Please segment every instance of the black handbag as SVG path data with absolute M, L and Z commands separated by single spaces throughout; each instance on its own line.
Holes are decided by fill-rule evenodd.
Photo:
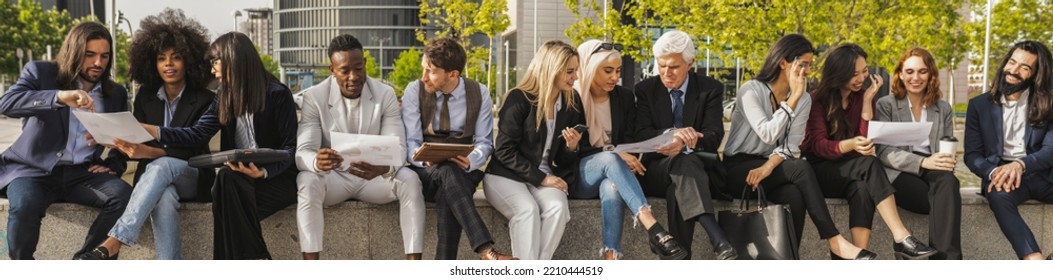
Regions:
M 758 202 L 755 208 L 751 208 L 748 196 L 749 187 L 745 187 L 743 191 L 738 209 L 723 210 L 718 212 L 718 220 L 720 225 L 725 231 L 731 244 L 738 251 L 738 259 L 743 260 L 755 259 L 760 260 L 795 260 L 799 258 L 797 238 L 795 234 L 793 223 L 788 206 L 777 204 L 768 204 L 762 187 L 758 187 Z

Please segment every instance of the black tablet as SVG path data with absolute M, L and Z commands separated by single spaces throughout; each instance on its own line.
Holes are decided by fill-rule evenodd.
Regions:
M 225 162 L 234 162 L 253 163 L 258 166 L 262 164 L 277 162 L 288 159 L 291 155 L 286 150 L 279 150 L 264 148 L 259 149 L 239 149 L 231 150 L 210 154 L 200 155 L 190 158 L 188 163 L 191 167 L 200 168 L 215 168 L 223 166 Z

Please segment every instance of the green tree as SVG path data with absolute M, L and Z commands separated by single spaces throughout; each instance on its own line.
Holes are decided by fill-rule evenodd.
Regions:
M 277 77 L 281 78 L 279 70 L 280 66 L 278 62 L 274 60 L 272 56 L 267 54 L 262 53 L 260 47 L 256 46 L 257 52 L 266 70 L 273 75 Z
M 394 62 L 394 70 L 389 75 L 390 80 L 393 84 L 397 95 L 401 97 L 406 86 L 413 81 L 418 80 L 423 70 L 421 64 L 422 56 L 422 52 L 416 48 L 412 48 L 401 52 Z
M 577 43 L 592 38 L 604 38 L 626 45 L 626 53 L 639 63 L 648 61 L 651 55 L 650 47 L 660 28 L 675 28 L 694 35 L 699 51 L 695 61 L 703 61 L 707 49 L 716 61 L 724 65 L 735 65 L 736 59 L 742 59 L 743 68 L 758 70 L 768 50 L 781 36 L 791 33 L 801 33 L 822 49 L 848 42 L 860 44 L 869 54 L 868 64 L 891 68 L 903 51 L 912 46 L 923 46 L 933 52 L 944 69 L 948 68 L 951 61 L 960 61 L 964 50 L 964 34 L 960 27 L 962 20 L 956 9 L 962 6 L 964 0 L 933 0 L 911 1 L 886 0 L 864 1 L 847 0 L 843 1 L 792 0 L 774 1 L 719 1 L 687 0 L 681 1 L 637 0 L 621 7 L 610 7 L 606 18 L 602 18 L 602 6 L 594 0 L 567 0 L 566 5 L 578 19 L 565 33 Z M 622 24 L 621 14 L 630 18 L 633 24 Z M 746 72 L 745 79 L 753 75 Z
M 122 85 L 130 86 L 129 58 L 128 54 L 130 50 L 131 36 L 119 28 L 116 29 L 115 36 L 116 37 L 115 44 L 115 56 L 117 59 L 117 65 L 115 65 L 114 72 L 115 75 L 114 80 L 118 83 Z
M 477 81 L 484 82 L 490 87 L 492 83 L 495 72 L 492 68 L 493 51 L 496 46 L 493 39 L 507 29 L 510 23 L 507 13 L 507 0 L 429 0 L 420 2 L 420 17 L 422 25 L 434 28 L 436 37 L 448 37 L 457 40 L 466 50 L 468 59 L 463 76 Z M 489 42 L 485 45 L 472 44 L 471 37 L 476 34 L 486 35 Z M 424 29 L 418 29 L 417 36 L 421 42 L 426 42 L 426 33 Z
M 377 61 L 372 55 L 370 51 L 364 49 L 363 55 L 365 59 L 365 63 L 366 73 L 368 77 L 373 77 L 377 79 L 383 80 L 385 78 L 381 74 L 381 69 L 377 66 Z
M 72 20 L 68 12 L 54 9 L 44 10 L 38 1 L 26 0 L 20 0 L 15 3 L 8 1 L 0 2 L 0 73 L 15 76 L 19 75 L 22 65 L 18 65 L 19 60 L 16 54 L 16 49 L 21 48 L 24 52 L 30 49 L 33 53 L 33 59 L 40 60 L 46 55 L 47 46 L 52 46 L 52 54 L 57 54 L 65 35 L 71 26 Z M 28 56 L 24 53 L 22 63 L 28 62 Z
M 1053 47 L 1053 32 L 1050 28 L 1053 24 L 1053 1 L 1047 0 L 1001 0 L 992 9 L 990 52 L 986 58 L 989 65 L 987 75 L 989 83 L 994 79 L 996 71 L 1001 61 L 1013 44 L 1025 40 L 1032 40 L 1041 42 L 1048 46 Z M 977 15 L 974 21 L 967 23 L 965 28 L 969 39 L 969 51 L 974 54 L 972 61 L 974 65 L 982 65 L 984 61 L 985 19 L 987 15 L 985 1 L 972 1 L 972 11 Z M 981 73 L 983 69 L 977 69 L 974 73 Z M 984 85 L 984 89 L 979 92 L 986 91 L 988 85 Z

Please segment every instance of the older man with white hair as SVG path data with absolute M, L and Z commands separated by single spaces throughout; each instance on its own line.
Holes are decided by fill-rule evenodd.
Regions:
M 642 161 L 646 167 L 646 172 L 640 179 L 646 195 L 665 197 L 667 201 L 670 231 L 682 247 L 690 252 L 695 221 L 700 223 L 707 232 L 718 259 L 737 259 L 737 253 L 727 240 L 725 233 L 716 222 L 711 191 L 711 176 L 719 176 L 710 171 L 720 163 L 706 165 L 696 152 L 716 153 L 724 133 L 722 121 L 722 99 L 723 85 L 716 80 L 691 71 L 697 49 L 688 33 L 674 30 L 663 34 L 655 43 L 653 50 L 659 75 L 644 80 L 636 85 L 637 112 L 635 140 L 642 141 L 669 132 L 675 133 L 674 142 L 653 153 L 643 155 Z

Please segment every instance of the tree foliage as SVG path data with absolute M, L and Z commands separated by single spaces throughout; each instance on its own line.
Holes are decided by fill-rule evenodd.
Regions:
M 409 83 L 418 79 L 422 73 L 423 70 L 421 64 L 422 56 L 422 52 L 415 48 L 411 48 L 400 53 L 394 63 L 394 70 L 389 75 L 389 80 L 392 82 L 398 96 L 402 97 L 405 86 Z
M 493 39 L 510 26 L 510 20 L 507 14 L 507 0 L 429 0 L 420 2 L 420 16 L 422 25 L 433 28 L 435 37 L 446 37 L 455 39 L 466 49 L 468 61 L 462 76 L 485 83 L 490 87 L 496 72 L 492 68 L 493 51 L 496 46 Z M 487 44 L 474 44 L 471 37 L 477 34 L 483 34 L 487 39 Z M 428 33 L 426 29 L 418 29 L 417 36 L 421 42 L 426 42 Z
M 990 51 L 988 58 L 989 70 L 987 74 L 990 82 L 1000 62 L 1014 43 L 1025 40 L 1032 40 L 1044 43 L 1048 47 L 1053 47 L 1053 18 L 1053 1 L 1047 0 L 1002 0 L 992 7 Z M 969 51 L 975 55 L 970 58 L 974 65 L 982 65 L 984 61 L 985 21 L 987 14 L 985 1 L 974 1 L 971 5 L 971 9 L 976 16 L 975 20 L 967 23 L 965 29 L 969 38 L 968 43 Z M 974 73 L 980 73 L 983 69 L 977 69 Z
M 256 49 L 259 56 L 265 69 L 275 77 L 280 77 L 280 66 L 278 62 L 270 55 L 262 52 L 260 47 L 256 45 Z
M 917 1 L 895 0 L 843 0 L 839 1 L 807 0 L 759 1 L 735 0 L 685 0 L 681 1 L 647 0 L 630 1 L 621 7 L 611 7 L 607 17 L 603 17 L 602 2 L 594 0 L 567 0 L 566 5 L 578 19 L 565 33 L 577 43 L 593 38 L 603 38 L 625 45 L 627 54 L 637 61 L 647 64 L 651 55 L 650 48 L 660 29 L 676 28 L 693 35 L 699 50 L 695 61 L 704 62 L 706 50 L 710 51 L 716 67 L 734 67 L 736 59 L 742 59 L 744 69 L 758 70 L 769 48 L 783 35 L 793 33 L 804 34 L 822 50 L 843 43 L 853 42 L 861 45 L 869 54 L 868 64 L 891 68 L 903 51 L 912 46 L 923 46 L 933 52 L 945 70 L 950 61 L 960 61 L 964 51 L 964 31 L 960 28 L 962 20 L 956 10 L 966 0 L 925 0 Z M 629 21 L 621 20 L 623 13 Z M 747 71 L 745 78 L 753 75 Z
M 41 5 L 38 1 L 28 0 L 20 0 L 16 2 L 8 1 L 0 2 L 0 73 L 15 76 L 19 75 L 22 65 L 18 65 L 19 60 L 16 54 L 16 49 L 23 48 L 23 54 L 22 63 L 27 62 L 29 57 L 24 53 L 28 50 L 32 50 L 34 60 L 41 60 L 46 54 L 47 46 L 51 45 L 53 54 L 57 54 L 59 48 L 73 21 L 68 12 L 54 9 L 43 10 Z
M 374 58 L 370 51 L 364 49 L 363 54 L 365 59 L 365 63 L 366 73 L 368 77 L 372 77 L 374 78 L 384 80 L 381 74 L 381 70 L 378 65 L 376 58 Z

